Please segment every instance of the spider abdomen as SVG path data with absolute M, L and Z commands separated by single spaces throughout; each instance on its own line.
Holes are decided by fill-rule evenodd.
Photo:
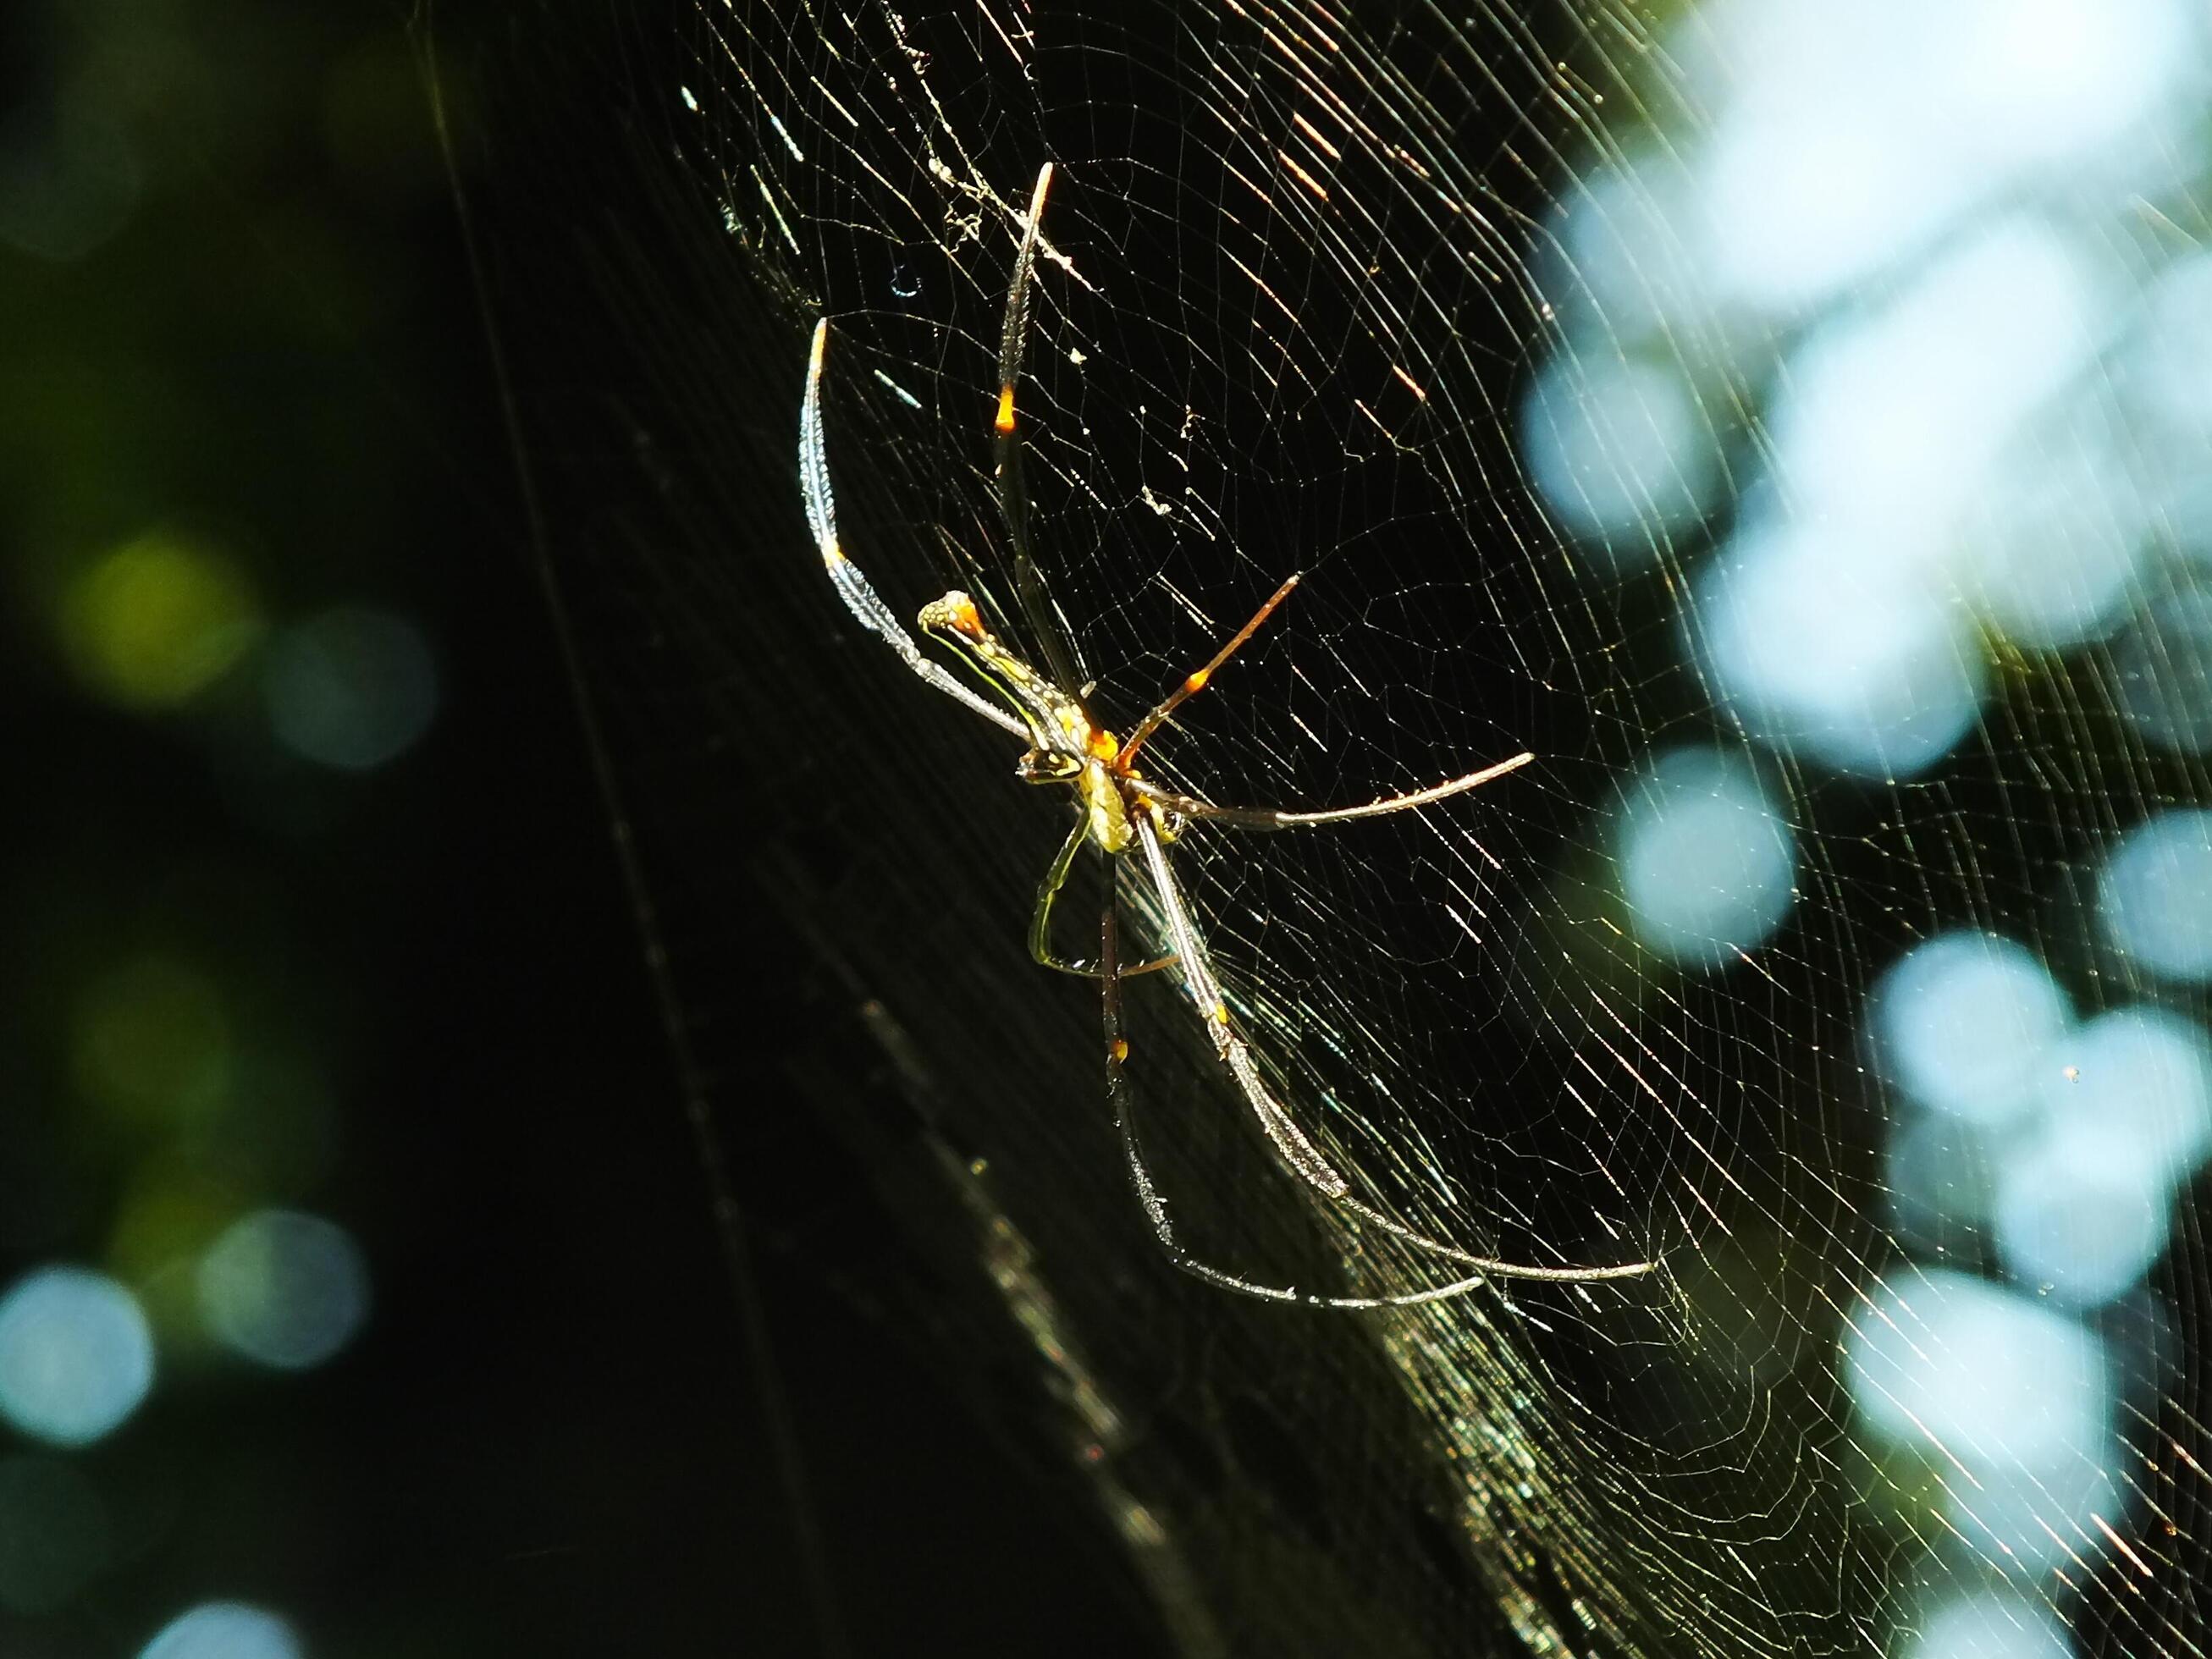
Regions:
M 1091 839 L 1109 854 L 1122 853 L 1134 840 L 1127 807 L 1119 780 L 1105 763 L 1094 757 L 1085 763 L 1077 786 L 1082 795 Z

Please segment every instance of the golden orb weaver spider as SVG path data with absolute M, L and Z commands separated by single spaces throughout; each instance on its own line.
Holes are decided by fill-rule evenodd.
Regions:
M 1166 850 L 1189 823 L 1207 823 L 1243 830 L 1273 830 L 1338 823 L 1420 808 L 1474 788 L 1531 763 L 1528 751 L 1432 787 L 1347 808 L 1307 811 L 1221 806 L 1158 787 L 1133 766 L 1145 743 L 1246 643 L 1300 581 L 1294 574 L 1204 665 L 1145 714 L 1125 742 L 1092 720 L 1083 706 L 1072 662 L 1048 629 L 1043 639 L 1054 673 L 1041 675 L 990 632 L 968 594 L 950 592 L 920 611 L 919 628 L 953 645 L 1005 706 L 979 696 L 927 656 L 839 544 L 823 438 L 819 390 L 830 325 L 823 319 L 813 333 L 799 419 L 799 470 L 806 515 L 830 580 L 854 618 L 887 641 L 915 675 L 1028 744 L 1016 768 L 1023 781 L 1069 786 L 1076 793 L 1079 817 L 1042 882 L 1029 933 L 1030 952 L 1041 965 L 1102 981 L 1108 1092 L 1132 1183 L 1160 1244 L 1177 1267 L 1218 1287 L 1263 1299 L 1335 1309 L 1371 1309 L 1425 1304 L 1460 1295 L 1492 1278 L 1583 1283 L 1649 1273 L 1651 1262 L 1587 1268 L 1524 1266 L 1476 1255 L 1399 1222 L 1364 1201 L 1271 1092 L 1232 1015 Z M 1273 1151 L 1287 1171 L 1363 1223 L 1469 1271 L 1456 1280 L 1417 1291 L 1371 1297 L 1326 1296 L 1259 1284 L 1197 1261 L 1180 1244 L 1142 1154 L 1124 1096 L 1121 982 L 1125 977 L 1171 969 Z M 1028 295 L 1053 163 L 1040 167 L 1022 234 L 1003 324 L 994 432 L 998 499 L 1024 592 L 1039 581 L 1029 550 L 1016 393 L 1026 346 Z M 1068 962 L 1054 956 L 1048 936 L 1051 909 L 1079 852 L 1088 842 L 1105 855 L 1109 876 L 1097 962 Z M 1121 860 L 1133 852 L 1149 878 L 1171 951 L 1152 960 L 1124 968 L 1117 957 L 1116 920 Z

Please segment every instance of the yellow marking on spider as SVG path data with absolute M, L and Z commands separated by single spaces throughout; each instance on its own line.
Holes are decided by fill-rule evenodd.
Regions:
M 1014 432 L 1016 423 L 1014 401 L 1015 389 L 1010 382 L 1001 387 L 994 424 L 995 430 L 1003 435 Z
M 1202 690 L 1210 679 L 1210 671 L 1202 669 L 1189 674 L 1185 683 L 1186 690 L 1188 693 L 1194 694 Z
M 1109 1052 L 1114 1060 L 1117 1063 L 1126 1062 L 1129 1053 L 1129 1046 L 1126 1040 L 1116 1037 L 1110 1046 Z
M 1086 752 L 1093 758 L 1102 762 L 1110 763 L 1117 757 L 1119 751 L 1118 741 L 1111 732 L 1102 729 L 1094 729 L 1090 734 L 1085 743 Z
M 1230 1022 L 1230 1013 L 1224 1003 L 1217 1001 L 1212 1007 L 1211 1018 L 1218 1024 L 1227 1026 Z
M 840 546 L 834 540 L 824 546 L 823 556 L 825 565 L 833 566 L 849 562 Z

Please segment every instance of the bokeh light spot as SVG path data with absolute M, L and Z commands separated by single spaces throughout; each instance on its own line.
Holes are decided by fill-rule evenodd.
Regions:
M 1864 1434 L 1878 1443 L 1923 1450 L 1943 1474 L 1949 1523 L 1982 1546 L 2036 1566 L 2106 1548 L 2091 1516 L 2113 1517 L 2118 1509 L 2112 1372 L 2102 1340 L 2075 1321 L 1986 1280 L 1945 1269 L 1901 1270 L 1893 1283 L 1870 1287 L 1868 1304 L 1855 1311 L 1844 1339 L 1845 1377 Z
M 1659 555 L 1674 533 L 1701 518 L 1717 477 L 1717 444 L 1708 417 L 1679 371 L 1662 364 L 1620 356 L 1616 349 L 1555 356 L 1529 390 L 1522 413 L 1522 447 L 1533 478 L 1559 522 L 1584 542 L 1606 550 L 1616 572 L 1632 568 Z
M 1796 517 L 1858 530 L 1863 562 L 1897 564 L 1927 559 L 1943 545 L 1948 520 L 1984 491 L 1984 470 L 2092 359 L 2112 310 L 2100 269 L 2051 223 L 2020 215 L 1985 226 L 1915 275 L 1896 298 L 1872 313 L 1840 313 L 1814 329 L 1794 352 L 1770 417 L 1778 471 L 1786 481 Z
M 343 607 L 281 632 L 267 654 L 263 685 L 271 724 L 283 744 L 305 758 L 344 770 L 368 770 L 394 758 L 413 744 L 428 726 L 436 704 L 436 679 L 428 649 L 416 627 L 401 617 L 371 610 Z
M 1775 103 L 1735 111 L 1715 131 L 1705 163 L 1705 217 L 1717 230 L 1711 254 L 1715 274 L 1729 292 L 1769 310 L 1790 310 L 1890 259 L 1950 212 L 1966 185 L 1950 158 L 1929 152 L 1895 123 L 1868 120 L 1863 109 L 1811 99 L 1786 109 Z
M 1963 524 L 1954 555 L 1964 595 L 1986 620 L 2016 646 L 2038 650 L 2063 649 L 2109 633 L 2119 620 L 2136 581 L 2148 534 L 2148 509 L 2129 478 L 2124 439 L 2098 418 L 2075 417 L 2066 429 L 2026 438 L 1985 469 L 1981 498 Z
M 2007 1152 L 1992 1202 L 1993 1231 L 1998 1250 L 2008 1270 L 2019 1280 L 2076 1305 L 2096 1306 L 2132 1287 L 2165 1251 L 2172 1205 L 2162 1168 L 2138 1140 L 2078 1117 L 2057 1123 Z
M 194 963 L 157 951 L 130 959 L 96 980 L 81 994 L 73 1015 L 72 1074 L 83 1096 L 129 1119 L 167 1121 L 196 1116 L 221 1099 L 231 1079 L 233 1054 L 228 1018 L 218 988 Z
M 65 1448 L 91 1443 L 111 1432 L 137 1408 L 152 1386 L 155 1353 L 148 1321 L 131 1291 L 107 1276 L 80 1267 L 54 1266 L 33 1271 L 18 1281 L 0 1301 L 0 1413 L 24 1434 Z
M 1993 173 L 2028 165 L 2048 167 L 2117 146 L 2140 132 L 2143 143 L 2155 144 L 2162 135 L 2156 118 L 2190 84 L 2197 59 L 2184 0 L 1972 0 L 1954 9 L 1950 28 L 1929 31 L 1949 72 L 1939 112 L 1961 147 L 1979 152 Z
M 304 1649 L 292 1626 L 278 1615 L 250 1604 L 234 1601 L 210 1601 L 195 1606 L 165 1626 L 140 1651 L 139 1659 L 303 1659 Z
M 362 1253 L 349 1234 L 325 1218 L 295 1211 L 271 1209 L 250 1214 L 227 1230 L 201 1259 L 195 1279 L 202 1316 L 210 1334 L 237 1352 L 271 1367 L 297 1370 L 318 1364 L 341 1349 L 359 1329 L 368 1308 L 368 1279 Z
M 2038 1080 L 2056 1066 L 2047 1056 L 2069 1021 L 2065 998 L 2046 969 L 2022 946 L 2008 939 L 1973 933 L 1950 933 L 1917 947 L 1885 973 L 1871 1000 L 1874 1045 L 1883 1073 L 1924 1106 L 1977 1124 L 1996 1124 L 2033 1108 Z
M 1948 1596 L 1932 1608 L 1901 1649 L 1899 1659 L 2069 1659 L 2074 1649 L 2047 1606 L 2010 1595 L 1991 1592 Z
M 2149 740 L 2173 751 L 2198 756 L 2212 750 L 2212 593 L 2198 580 L 2157 599 L 2124 631 L 2113 647 L 2112 671 L 2117 700 L 2136 728 Z
M 106 1566 L 113 1541 L 107 1508 L 91 1482 L 70 1463 L 53 1456 L 18 1455 L 0 1462 L 0 1606 L 19 1613 L 37 1614 L 64 1606 Z
M 1723 361 L 1717 341 L 1712 356 L 1700 357 L 1697 348 L 1708 343 L 1682 323 L 1706 309 L 1710 279 L 1692 223 L 1696 213 L 1681 152 L 1671 145 L 1629 151 L 1583 175 L 1553 216 L 1559 264 L 1543 282 L 1564 319 L 1576 333 L 1658 346 L 1693 368 Z
M 2107 939 L 2131 960 L 2162 976 L 2197 981 L 2212 976 L 2212 811 L 2194 811 L 2159 813 L 2132 832 L 2107 862 L 2100 884 L 2100 915 Z
M 2148 182 L 2175 146 L 2171 118 L 2184 109 L 2203 55 L 2188 21 L 2188 0 L 1958 0 L 1934 9 L 1911 0 L 1868 0 L 1843 9 L 1819 0 L 1747 0 L 1707 9 L 1701 27 L 1674 42 L 1689 84 L 1701 88 L 1720 111 L 1700 160 L 1712 272 L 1741 299 L 1778 313 L 1808 306 L 1900 260 L 2021 178 L 2051 167 L 2095 166 L 2100 177 Z
M 141 1302 L 164 1348 L 174 1339 L 198 1340 L 200 1323 L 189 1285 L 179 1285 L 179 1264 L 188 1264 L 240 1213 L 240 1186 L 207 1169 L 195 1146 L 188 1156 L 171 1149 L 137 1161 L 112 1212 L 105 1260 L 114 1274 L 141 1288 Z
M 2111 1404 L 2102 1346 L 2080 1324 L 1984 1279 L 1946 1269 L 1907 1270 L 1894 1283 L 1875 1287 L 1872 1307 L 1860 1311 L 1845 1339 L 1847 1369 L 1854 1403 L 1869 1429 L 1896 1443 L 1933 1439 L 1959 1452 L 2033 1463 L 2099 1439 Z
M 1692 645 L 1710 662 L 1723 695 L 1763 739 L 1838 769 L 1886 778 L 1917 774 L 1947 754 L 1972 723 L 1979 707 L 1986 671 L 1955 610 L 1929 591 L 1911 572 L 1893 568 L 1877 556 L 1879 532 L 1771 523 L 1745 529 L 1708 569 L 1684 618 Z
M 167 532 L 149 533 L 99 556 L 77 574 L 63 596 L 58 621 L 64 647 L 82 681 L 92 690 L 125 707 L 151 711 L 182 703 L 230 668 L 256 640 L 263 625 L 256 596 L 245 575 L 229 558 L 208 546 Z
M 1795 837 L 1750 770 L 1709 750 L 1680 750 L 1662 756 L 1626 795 L 1617 848 L 1624 893 L 1638 936 L 1655 950 L 1680 961 L 1726 962 L 1764 942 L 1790 909 L 1795 861 Z
M 2171 264 L 2146 293 L 2137 332 L 2130 354 L 2128 384 L 2140 406 L 2157 417 L 2176 435 L 2200 440 L 2212 431 L 2212 254 L 2199 253 Z
M 2050 1123 L 2082 1123 L 2094 1133 L 2126 1146 L 2172 1185 L 2189 1180 L 2212 1149 L 2212 1042 L 2202 1026 L 2166 1010 L 2136 1006 L 2104 1013 L 2069 1035 L 2039 1068 L 2041 1104 Z
M 1915 1113 L 1890 1134 L 1885 1154 L 1886 1182 L 1894 1234 L 1911 1249 L 1934 1256 L 1972 1257 L 1988 1222 L 1996 1181 L 1996 1158 L 1990 1142 L 1995 1139 L 1983 1126 L 1944 1113 Z
M 145 187 L 144 169 L 115 110 L 104 100 L 76 90 L 58 97 L 50 123 L 17 118 L 0 131 L 0 245 L 54 262 L 75 261 L 96 250 L 126 224 Z

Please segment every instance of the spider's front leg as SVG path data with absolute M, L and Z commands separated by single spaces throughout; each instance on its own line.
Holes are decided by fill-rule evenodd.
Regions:
M 1196 799 L 1155 790 L 1149 791 L 1150 796 L 1163 810 L 1196 820 L 1219 823 L 1238 829 L 1268 830 L 1317 825 L 1388 815 L 1430 805 L 1472 789 L 1524 767 L 1534 760 L 1534 751 L 1524 751 L 1489 767 L 1427 789 L 1388 797 L 1358 806 L 1310 811 L 1295 811 L 1279 809 L 1220 806 Z
M 931 686 L 1018 737 L 1030 736 L 1028 727 L 1009 713 L 969 690 L 923 653 L 858 567 L 845 554 L 839 541 L 827 459 L 821 404 L 821 383 L 830 325 L 825 318 L 818 322 L 812 338 L 801 407 L 798 456 L 804 508 L 828 576 L 854 619 L 889 644 L 911 672 Z

